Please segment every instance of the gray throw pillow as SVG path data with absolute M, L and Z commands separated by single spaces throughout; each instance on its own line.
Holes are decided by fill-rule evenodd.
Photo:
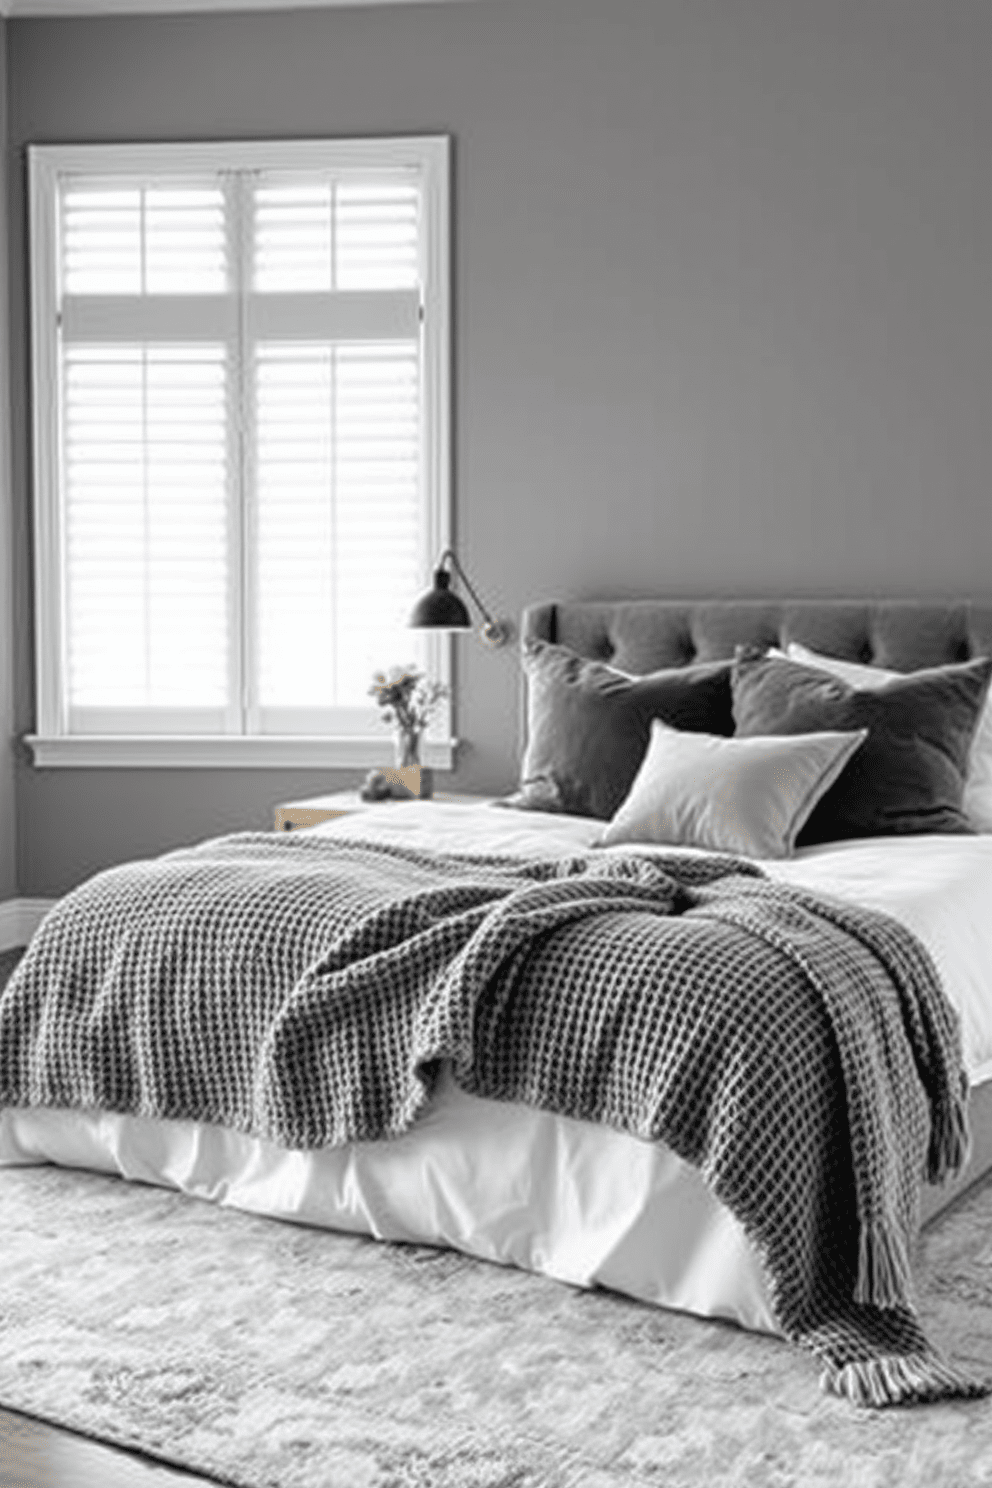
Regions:
M 609 820 L 627 794 L 647 750 L 652 718 L 684 730 L 729 736 L 733 731 L 729 661 L 672 668 L 636 677 L 547 641 L 524 642 L 522 660 L 528 683 L 528 733 L 519 789 L 501 804 L 523 809 L 560 812 Z
M 867 739 L 814 810 L 798 839 L 798 845 L 848 838 L 923 833 L 969 834 L 972 830 L 961 805 L 970 744 L 988 690 L 992 661 L 986 658 L 962 664 L 919 671 L 888 683 L 884 689 L 858 689 L 822 670 L 771 657 L 755 648 L 739 648 L 733 667 L 733 707 L 737 737 L 867 729 Z

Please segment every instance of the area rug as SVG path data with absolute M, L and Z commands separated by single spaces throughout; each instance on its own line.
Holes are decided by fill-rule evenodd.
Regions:
M 853 1488 L 959 1488 L 992 1482 L 992 1401 L 959 1402 L 874 1413 L 820 1393 L 815 1362 L 782 1342 L 429 1248 L 391 1245 L 264 1220 L 120 1180 L 51 1168 L 0 1169 L 0 1403 L 246 1488 L 676 1488 L 686 1485 L 849 1485 Z M 923 1319 L 932 1336 L 960 1362 L 992 1372 L 992 1189 L 989 1183 L 926 1232 L 918 1259 Z

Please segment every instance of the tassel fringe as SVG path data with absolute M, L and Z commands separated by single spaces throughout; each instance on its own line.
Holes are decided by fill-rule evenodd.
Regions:
M 947 1098 L 939 1102 L 932 1110 L 931 1129 L 928 1156 L 927 1176 L 930 1183 L 941 1183 L 950 1175 L 960 1171 L 970 1154 L 970 1140 L 964 1099 L 957 1099 L 949 1091 Z
M 859 1304 L 869 1304 L 881 1308 L 895 1308 L 909 1305 L 912 1289 L 912 1274 L 908 1245 L 892 1224 L 877 1222 L 862 1224 L 860 1232 L 858 1275 L 854 1298 Z
M 827 1391 L 849 1399 L 859 1406 L 880 1408 L 893 1405 L 930 1402 L 950 1398 L 979 1398 L 992 1393 L 992 1382 L 957 1368 L 937 1354 L 914 1354 L 903 1356 L 886 1356 L 866 1361 L 853 1362 L 838 1368 L 827 1368 L 821 1376 L 821 1385 Z

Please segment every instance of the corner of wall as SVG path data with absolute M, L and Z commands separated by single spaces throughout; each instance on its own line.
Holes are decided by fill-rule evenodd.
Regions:
M 15 812 L 13 647 L 11 454 L 9 302 L 8 253 L 10 218 L 8 200 L 8 140 L 7 19 L 0 14 L 0 903 L 16 897 L 16 817 Z

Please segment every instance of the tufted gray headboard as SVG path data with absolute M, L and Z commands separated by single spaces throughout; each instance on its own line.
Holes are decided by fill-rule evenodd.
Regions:
M 977 601 L 851 600 L 715 600 L 689 601 L 650 600 L 543 603 L 524 610 L 522 639 L 544 639 L 564 645 L 584 656 L 606 660 L 623 670 L 637 675 L 661 668 L 733 656 L 735 645 L 746 643 L 784 647 L 792 640 L 825 654 L 902 671 L 962 661 L 992 653 L 992 600 Z

